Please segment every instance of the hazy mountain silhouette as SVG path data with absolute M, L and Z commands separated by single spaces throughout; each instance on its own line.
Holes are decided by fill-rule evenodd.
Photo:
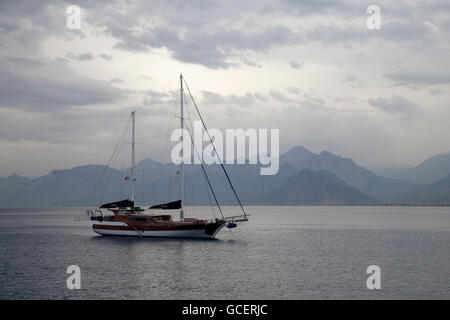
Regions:
M 302 147 L 295 147 L 280 157 L 280 168 L 278 174 L 271 176 L 260 176 L 260 165 L 225 165 L 243 204 L 361 204 L 419 202 L 450 202 L 449 178 L 446 173 L 440 180 L 430 184 L 411 183 L 397 179 L 382 177 L 358 165 L 351 159 L 338 156 L 326 151 L 319 154 L 313 153 Z M 15 174 L 5 178 L 0 178 L 0 207 L 92 206 L 107 202 L 130 198 L 129 170 L 119 170 L 100 165 L 85 165 L 66 170 L 56 170 L 44 176 L 33 179 L 21 177 Z M 178 166 L 171 163 L 163 164 L 147 158 L 137 164 L 136 177 L 136 203 L 140 205 L 151 205 L 179 199 L 179 185 Z M 185 165 L 185 203 L 189 205 L 206 205 L 214 202 L 200 165 Z M 204 166 L 219 202 L 225 205 L 233 205 L 237 204 L 223 173 L 219 165 Z
M 447 175 L 447 176 L 431 184 L 429 184 L 423 193 L 423 197 L 426 201 L 435 202 L 439 202 L 443 201 L 444 202 L 449 201 L 450 197 L 450 174 Z M 446 197 L 444 196 L 447 195 Z
M 338 156 L 326 151 L 319 154 L 315 154 L 302 147 L 295 147 L 288 152 L 280 157 L 280 164 L 289 164 L 293 166 L 297 169 L 302 169 L 306 168 L 314 170 L 325 170 L 333 173 L 349 185 L 354 187 L 372 197 L 380 201 L 387 202 L 396 202 L 415 201 L 419 193 L 422 186 L 406 182 L 396 179 L 381 177 L 366 169 L 358 165 L 351 159 Z
M 342 180 L 332 173 L 324 170 L 313 171 L 309 169 L 301 169 L 286 181 L 282 186 L 263 196 L 260 201 L 265 204 L 282 205 L 358 205 L 377 204 L 376 200 L 359 191 L 358 189 L 349 186 Z
M 450 173 L 450 153 L 433 156 L 420 164 L 414 167 L 410 168 L 381 168 L 373 169 L 374 172 L 382 176 L 400 179 L 406 181 L 417 183 L 431 183 L 441 179 L 445 176 Z

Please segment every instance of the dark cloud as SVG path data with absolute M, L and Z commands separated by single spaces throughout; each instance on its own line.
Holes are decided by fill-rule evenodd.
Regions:
M 248 32 L 236 29 L 221 29 L 214 32 L 203 30 L 186 33 L 181 30 L 168 26 L 145 29 L 141 34 L 136 35 L 135 31 L 115 26 L 116 27 L 110 28 L 111 34 L 120 40 L 116 47 L 124 50 L 135 51 L 148 51 L 152 48 L 167 48 L 175 59 L 184 62 L 203 65 L 213 69 L 234 67 L 238 66 L 238 62 L 232 60 L 238 56 L 238 52 L 243 50 L 264 51 L 269 49 L 274 46 L 291 44 L 295 43 L 298 36 L 287 27 L 281 26 L 269 27 L 263 30 L 254 32 Z M 249 61 L 245 58 L 243 62 L 248 65 Z
M 272 12 L 283 12 L 283 14 L 293 14 L 302 13 L 319 15 L 310 27 L 296 27 L 281 24 L 264 27 L 242 28 L 229 23 L 242 20 L 242 12 L 230 9 L 231 5 L 225 7 L 222 3 L 214 1 L 208 2 L 209 15 L 205 15 L 202 6 L 206 6 L 206 2 L 198 1 L 187 9 L 192 16 L 188 18 L 185 11 L 178 9 L 176 4 L 155 2 L 151 13 L 150 8 L 141 4 L 123 14 L 116 13 L 101 21 L 113 37 L 119 40 L 115 47 L 130 51 L 145 52 L 155 49 L 164 48 L 168 49 L 173 58 L 182 62 L 202 65 L 212 69 L 236 67 L 243 63 L 252 66 L 260 66 L 245 56 L 247 51 L 263 52 L 275 47 L 297 45 L 318 42 L 326 46 L 340 44 L 356 43 L 363 44 L 372 41 L 384 41 L 409 43 L 421 47 L 434 41 L 431 28 L 424 19 L 410 14 L 411 8 L 407 3 L 399 4 L 383 3 L 383 8 L 397 12 L 405 12 L 394 20 L 382 20 L 381 30 L 368 30 L 365 25 L 365 4 L 360 2 L 349 3 L 342 1 L 289 1 L 273 2 L 273 6 L 256 2 L 247 2 L 245 6 L 251 8 L 250 12 L 265 13 L 264 8 L 271 8 Z M 331 13 L 338 13 L 360 19 L 338 24 L 319 18 L 326 17 Z M 148 24 L 146 19 L 141 19 L 146 13 L 150 14 L 158 14 L 158 24 Z M 304 65 L 292 60 L 290 64 L 293 69 L 300 69 Z M 110 20 L 118 17 L 127 23 L 120 23 Z M 192 21 L 192 17 L 198 17 L 198 23 Z
M 16 108 L 36 112 L 55 112 L 59 110 L 73 106 L 80 106 L 103 103 L 112 103 L 121 98 L 123 94 L 120 90 L 113 87 L 105 81 L 100 81 L 76 74 L 64 63 L 49 60 L 44 63 L 36 63 L 32 62 L 26 63 L 20 66 L 16 64 L 12 65 L 7 61 L 0 62 L 0 95 L 2 98 L 0 101 L 0 107 L 5 108 Z M 13 60 L 14 64 L 18 62 L 18 59 Z

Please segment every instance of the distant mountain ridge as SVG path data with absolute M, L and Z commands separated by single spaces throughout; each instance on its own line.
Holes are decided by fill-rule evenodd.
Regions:
M 380 176 L 358 165 L 351 159 L 338 156 L 326 151 L 316 155 L 300 145 L 280 156 L 280 169 L 277 175 L 269 176 L 260 176 L 260 165 L 225 165 L 239 195 L 244 204 L 311 205 L 371 205 L 379 203 L 396 203 L 415 202 L 450 203 L 450 172 L 443 174 L 438 181 L 427 184 L 414 183 Z M 114 169 L 103 165 L 86 165 L 64 170 L 56 170 L 44 176 L 32 179 L 18 176 L 14 174 L 6 178 L 0 178 L 0 207 L 94 206 L 103 202 L 114 201 L 128 198 L 130 187 L 125 178 L 130 171 Z M 137 164 L 136 202 L 143 205 L 149 205 L 177 200 L 179 196 L 178 167 L 171 163 L 163 164 L 147 158 Z M 212 195 L 208 193 L 208 188 L 199 165 L 185 165 L 185 178 L 186 205 L 206 205 L 212 203 Z M 236 202 L 219 165 L 205 166 L 220 204 L 235 206 Z
M 420 164 L 414 167 L 410 168 L 378 168 L 373 170 L 377 175 L 393 178 L 399 179 L 410 182 L 417 183 L 431 183 L 437 181 L 441 179 L 445 176 L 450 173 L 450 153 L 446 153 L 431 157 Z
M 349 186 L 342 180 L 332 173 L 324 170 L 319 170 L 315 171 L 308 169 L 302 169 L 291 176 L 283 186 L 275 189 L 268 194 L 261 198 L 261 202 L 265 204 L 278 205 L 296 205 L 300 204 L 309 205 L 358 205 L 377 204 L 376 200 L 359 191 L 358 189 Z
M 378 200 L 384 202 L 398 202 L 415 201 L 422 186 L 413 184 L 396 179 L 381 177 L 366 169 L 358 165 L 351 159 L 338 156 L 326 151 L 319 154 L 315 154 L 302 147 L 295 147 L 280 157 L 280 164 L 289 164 L 298 170 L 306 168 L 314 170 L 323 170 L 330 171 L 350 185 Z

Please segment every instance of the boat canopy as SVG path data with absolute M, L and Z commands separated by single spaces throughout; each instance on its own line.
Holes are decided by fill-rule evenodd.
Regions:
M 99 207 L 108 209 L 113 208 L 118 208 L 129 207 L 133 208 L 134 206 L 134 201 L 132 201 L 128 199 L 125 200 L 114 202 L 103 204 Z
M 150 209 L 160 209 L 171 210 L 180 209 L 181 207 L 181 200 L 177 200 L 177 201 L 170 202 L 162 204 L 151 206 Z

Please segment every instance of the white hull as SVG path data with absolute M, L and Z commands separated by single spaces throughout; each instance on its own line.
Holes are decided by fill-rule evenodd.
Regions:
M 149 231 L 127 230 L 113 230 L 97 228 L 93 227 L 93 231 L 100 235 L 109 236 L 122 236 L 145 237 L 153 237 L 176 238 L 214 238 L 217 234 L 226 224 L 222 224 L 212 235 L 208 235 L 205 233 L 205 229 L 185 230 L 167 230 Z M 126 224 L 119 222 L 98 223 L 98 222 L 94 224 L 111 225 L 122 225 L 126 226 Z

